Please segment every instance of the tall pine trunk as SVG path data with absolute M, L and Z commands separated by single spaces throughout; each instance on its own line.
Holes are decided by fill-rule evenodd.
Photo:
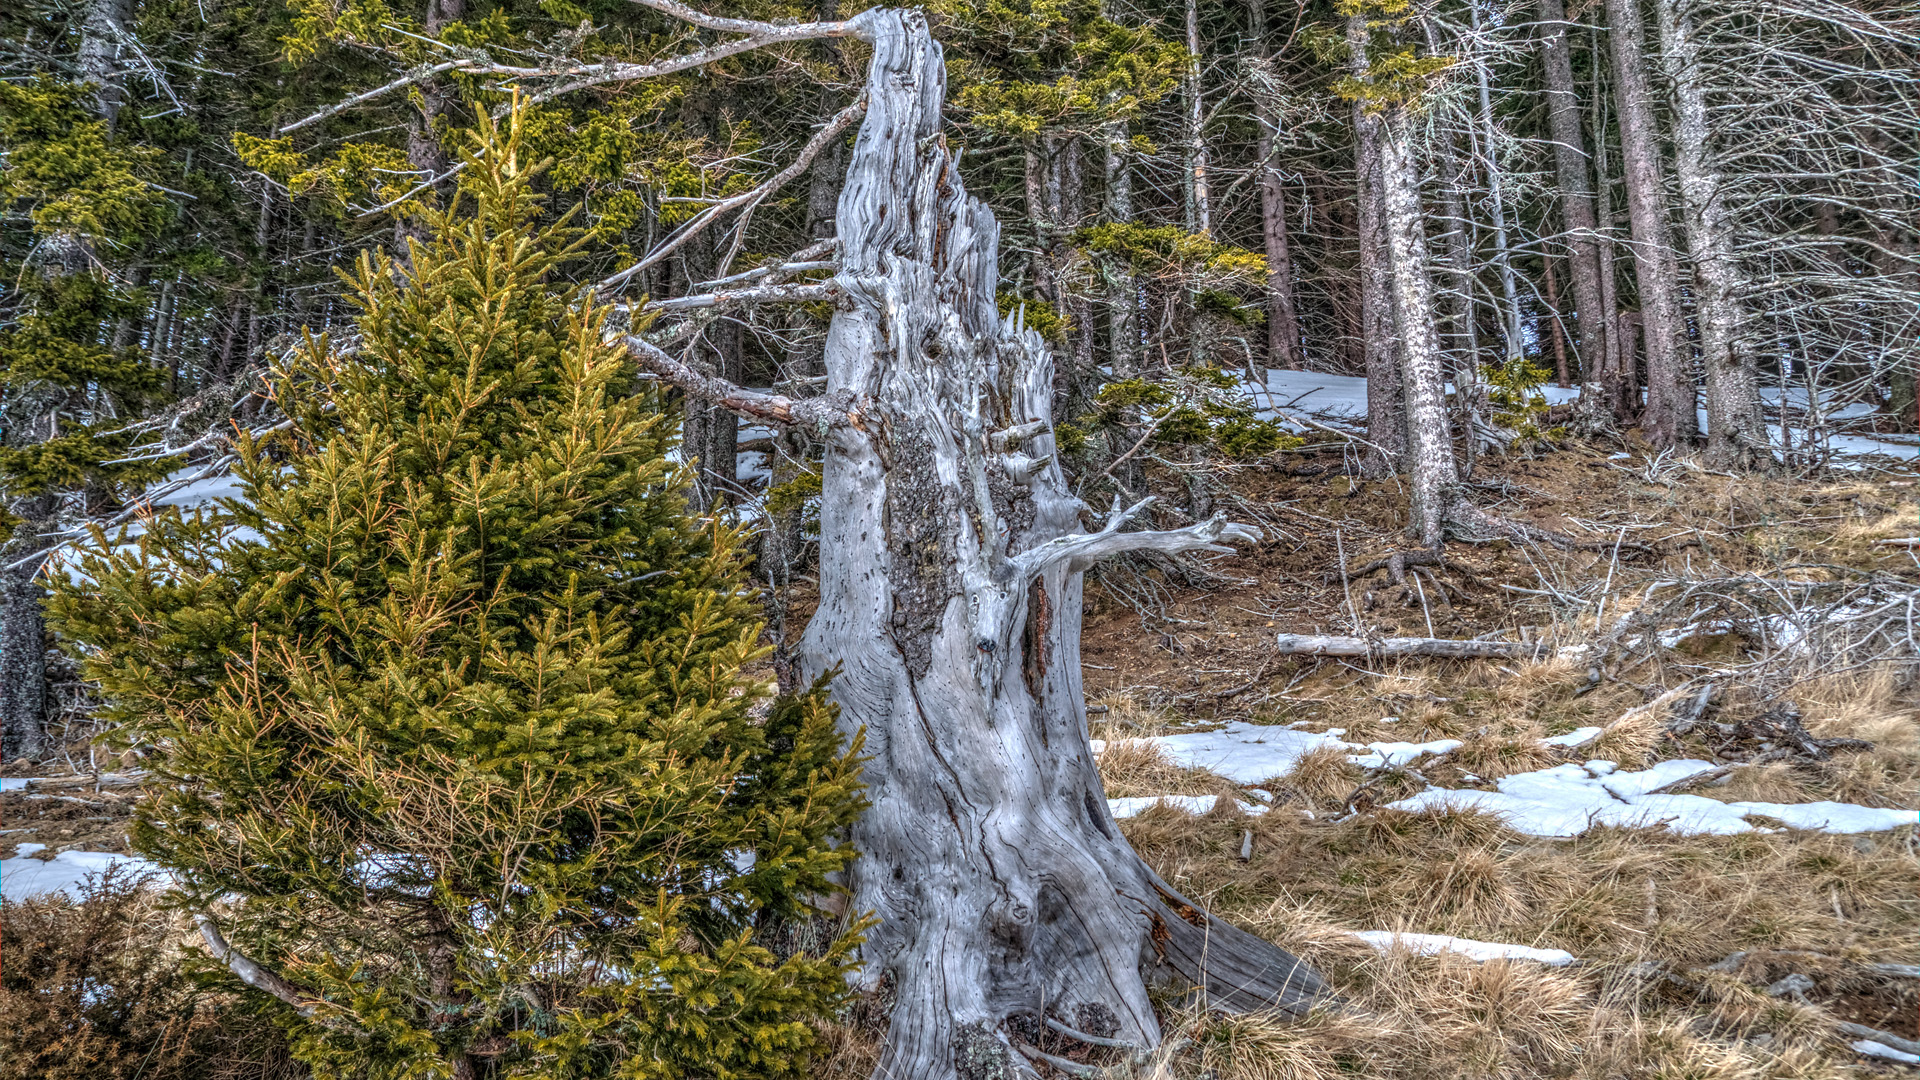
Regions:
M 1704 371 L 1709 460 L 1720 467 L 1747 468 L 1772 461 L 1758 393 L 1758 373 L 1745 326 L 1744 275 L 1734 249 L 1733 223 L 1723 198 L 1723 184 L 1709 145 L 1708 109 L 1699 46 L 1686 0 L 1654 0 L 1662 44 L 1662 67 L 1673 87 L 1675 164 L 1696 290 L 1697 323 Z
M 1607 317 L 1602 295 L 1601 270 L 1591 168 L 1582 131 L 1579 103 L 1575 87 L 1563 0 L 1538 0 L 1538 14 L 1542 24 L 1541 49 L 1560 209 L 1568 254 L 1566 262 L 1573 303 L 1575 356 L 1583 383 L 1595 386 L 1604 362 Z
M 801 647 L 805 675 L 839 671 L 831 686 L 844 730 L 866 736 L 869 807 L 852 831 L 860 857 L 848 873 L 851 908 L 879 916 L 863 950 L 863 979 L 890 983 L 894 1016 L 876 1075 L 897 1080 L 985 1080 L 1026 1070 L 1006 1022 L 1046 1017 L 1088 1033 L 1150 1048 L 1162 1038 L 1148 985 L 1162 981 L 1195 987 L 1222 1008 L 1296 1007 L 1321 993 L 1321 982 L 1288 953 L 1204 914 L 1143 864 L 1114 825 L 1089 748 L 1079 654 L 1082 572 L 1096 558 L 1128 550 L 1221 550 L 1221 542 L 1254 535 L 1219 518 L 1176 532 L 1118 532 L 1124 512 L 1090 535 L 1053 452 L 1051 356 L 1039 335 L 995 314 L 999 226 L 985 205 L 967 194 L 940 131 L 946 67 L 921 13 L 872 10 L 858 22 L 875 47 L 868 80 L 869 102 L 838 209 L 843 299 L 828 333 L 826 402 L 845 409 L 829 428 L 821 502 L 820 603 Z
M 1278 120 L 1264 96 L 1256 111 L 1257 137 L 1256 154 L 1259 173 L 1263 239 L 1267 264 L 1268 364 L 1297 371 L 1306 365 L 1292 282 L 1292 264 L 1285 185 L 1274 155 Z M 1256 49 L 1262 57 L 1268 56 L 1267 0 L 1251 0 L 1252 30 Z
M 1645 63 L 1639 0 L 1606 0 L 1627 203 L 1646 354 L 1647 385 L 1642 429 L 1649 442 L 1659 448 L 1683 447 L 1697 436 L 1696 399 L 1687 340 L 1679 298 L 1678 270 L 1673 247 L 1658 135 Z
M 1498 131 L 1493 114 L 1489 79 L 1486 66 L 1477 62 L 1474 66 L 1479 107 L 1479 130 L 1469 127 L 1469 133 L 1477 148 L 1480 141 L 1484 139 L 1483 153 L 1479 154 L 1486 172 L 1496 271 L 1501 287 L 1501 322 L 1506 361 L 1510 362 L 1524 355 L 1524 340 L 1516 274 L 1512 262 L 1512 249 L 1509 236 L 1505 193 L 1497 142 Z M 1479 0 L 1469 0 L 1469 15 L 1476 35 L 1481 28 Z
M 1357 101 L 1354 106 L 1358 258 L 1360 286 L 1360 325 L 1368 390 L 1367 438 L 1374 448 L 1366 461 L 1370 473 L 1392 474 L 1400 470 L 1408 442 L 1407 415 L 1402 406 L 1401 372 L 1396 353 L 1389 264 L 1386 253 L 1381 166 L 1383 127 L 1381 118 Z M 1364 15 L 1350 16 L 1346 28 L 1350 68 L 1356 79 L 1365 79 L 1368 71 L 1368 26 Z

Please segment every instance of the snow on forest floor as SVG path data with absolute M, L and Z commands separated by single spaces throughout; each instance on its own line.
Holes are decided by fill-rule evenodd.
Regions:
M 1774 821 L 1783 827 L 1837 833 L 1878 832 L 1920 823 L 1913 810 L 1869 807 L 1826 800 L 1801 803 L 1722 801 L 1699 795 L 1658 793 L 1663 789 L 1720 769 L 1713 762 L 1691 759 L 1664 759 L 1643 770 L 1621 770 L 1615 761 L 1596 759 L 1508 775 L 1494 782 L 1494 789 L 1432 787 L 1387 805 L 1393 810 L 1478 809 L 1496 815 L 1518 834 L 1543 837 L 1574 837 L 1598 826 L 1663 828 L 1680 835 L 1741 833 L 1771 826 L 1750 823 L 1748 817 Z M 1427 754 L 1444 754 L 1465 745 L 1460 739 L 1352 744 L 1338 738 L 1346 732 L 1338 727 L 1316 734 L 1283 727 L 1233 722 L 1218 730 L 1158 736 L 1139 740 L 1182 768 L 1203 770 L 1237 783 L 1281 787 L 1299 759 L 1317 749 L 1359 750 L 1347 759 L 1361 768 L 1396 768 L 1414 763 Z M 1213 810 L 1212 797 L 1167 794 L 1161 802 L 1196 814 Z M 1602 733 L 1591 727 L 1540 740 L 1544 747 L 1576 747 Z M 1152 798 L 1135 796 L 1110 802 L 1116 817 L 1133 816 L 1153 803 Z M 1105 750 L 1105 741 L 1095 741 L 1096 754 Z
M 89 878 L 97 880 L 110 870 L 117 869 L 123 873 L 139 876 L 158 872 L 158 868 L 145 860 L 130 855 L 70 850 L 53 853 L 42 843 L 17 844 L 15 858 L 0 859 L 0 898 L 14 902 L 55 893 L 63 893 L 73 899 L 80 899 Z
M 1271 419 L 1288 414 L 1306 414 L 1322 421 L 1352 425 L 1363 424 L 1367 413 L 1367 386 L 1366 379 L 1305 371 L 1267 370 L 1264 387 L 1241 379 L 1262 418 Z M 1862 402 L 1830 403 L 1822 419 L 1822 441 L 1835 457 L 1881 456 L 1905 460 L 1920 457 L 1920 440 L 1910 436 L 1886 437 L 1851 433 L 1844 429 L 1873 415 L 1873 407 Z M 1783 435 L 1791 440 L 1793 450 L 1803 448 L 1810 437 L 1806 422 L 1807 392 L 1794 388 L 1784 396 L 1790 411 L 1798 411 L 1798 421 L 1790 421 L 1784 434 L 1776 421 L 1768 429 L 1777 449 L 1784 449 Z M 1538 391 L 1550 406 L 1579 400 L 1580 388 L 1545 385 Z M 1761 390 L 1762 402 L 1771 409 L 1779 409 L 1783 395 L 1777 387 Z M 1697 411 L 1697 421 L 1703 433 L 1709 427 L 1704 404 Z

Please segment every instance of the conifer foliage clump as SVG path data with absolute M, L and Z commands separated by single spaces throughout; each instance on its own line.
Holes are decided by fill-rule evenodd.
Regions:
M 807 1020 L 841 1003 L 857 925 L 807 952 L 775 955 L 776 929 L 806 920 L 853 853 L 835 840 L 861 808 L 855 750 L 842 744 L 820 690 L 785 700 L 741 676 L 758 635 L 734 530 L 690 516 L 669 422 L 621 349 L 602 344 L 603 314 L 585 293 L 551 286 L 579 233 L 541 221 L 536 173 L 517 160 L 519 133 L 484 126 L 455 196 L 405 262 L 364 255 L 350 284 L 361 313 L 357 342 L 310 341 L 282 374 L 279 390 L 293 428 L 242 446 L 243 495 L 210 512 L 159 515 L 130 543 L 103 536 L 54 604 L 59 631 L 83 652 L 126 736 L 155 749 L 161 779 L 139 815 L 135 847 L 174 872 L 185 908 L 210 917 L 236 951 L 280 978 L 297 1053 L 322 1077 L 776 1077 L 800 1070 L 815 1040 Z

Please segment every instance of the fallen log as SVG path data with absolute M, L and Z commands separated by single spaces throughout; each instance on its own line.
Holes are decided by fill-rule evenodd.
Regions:
M 1409 637 L 1365 638 L 1351 636 L 1283 634 L 1276 635 L 1276 647 L 1281 654 L 1324 656 L 1379 657 L 1425 656 L 1458 659 L 1535 659 L 1550 651 L 1550 646 L 1543 643 L 1506 642 Z

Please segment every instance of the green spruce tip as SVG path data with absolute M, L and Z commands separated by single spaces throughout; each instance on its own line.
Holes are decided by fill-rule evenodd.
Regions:
M 456 194 L 401 265 L 385 254 L 366 254 L 348 280 L 360 312 L 356 342 L 311 338 L 276 382 L 294 429 L 240 445 L 242 496 L 209 511 L 158 513 L 135 539 L 97 533 L 80 566 L 91 584 L 61 586 L 53 603 L 57 629 L 101 686 L 120 738 L 152 751 L 156 783 L 138 813 L 135 848 L 173 873 L 182 909 L 211 914 L 237 950 L 297 986 L 309 1009 L 272 1003 L 316 1078 L 449 1077 L 462 1057 L 484 1075 L 761 1078 L 798 1074 L 818 1041 L 811 1021 L 842 1006 L 862 922 L 828 923 L 815 907 L 854 855 L 840 839 L 862 806 L 857 747 L 844 745 L 821 685 L 779 701 L 741 669 L 763 655 L 736 528 L 690 515 L 668 415 L 621 349 L 601 342 L 602 311 L 589 292 L 550 287 L 578 234 L 540 221 L 539 168 L 521 164 L 519 118 L 500 131 L 483 118 Z M 789 949 L 802 925 L 815 947 Z

